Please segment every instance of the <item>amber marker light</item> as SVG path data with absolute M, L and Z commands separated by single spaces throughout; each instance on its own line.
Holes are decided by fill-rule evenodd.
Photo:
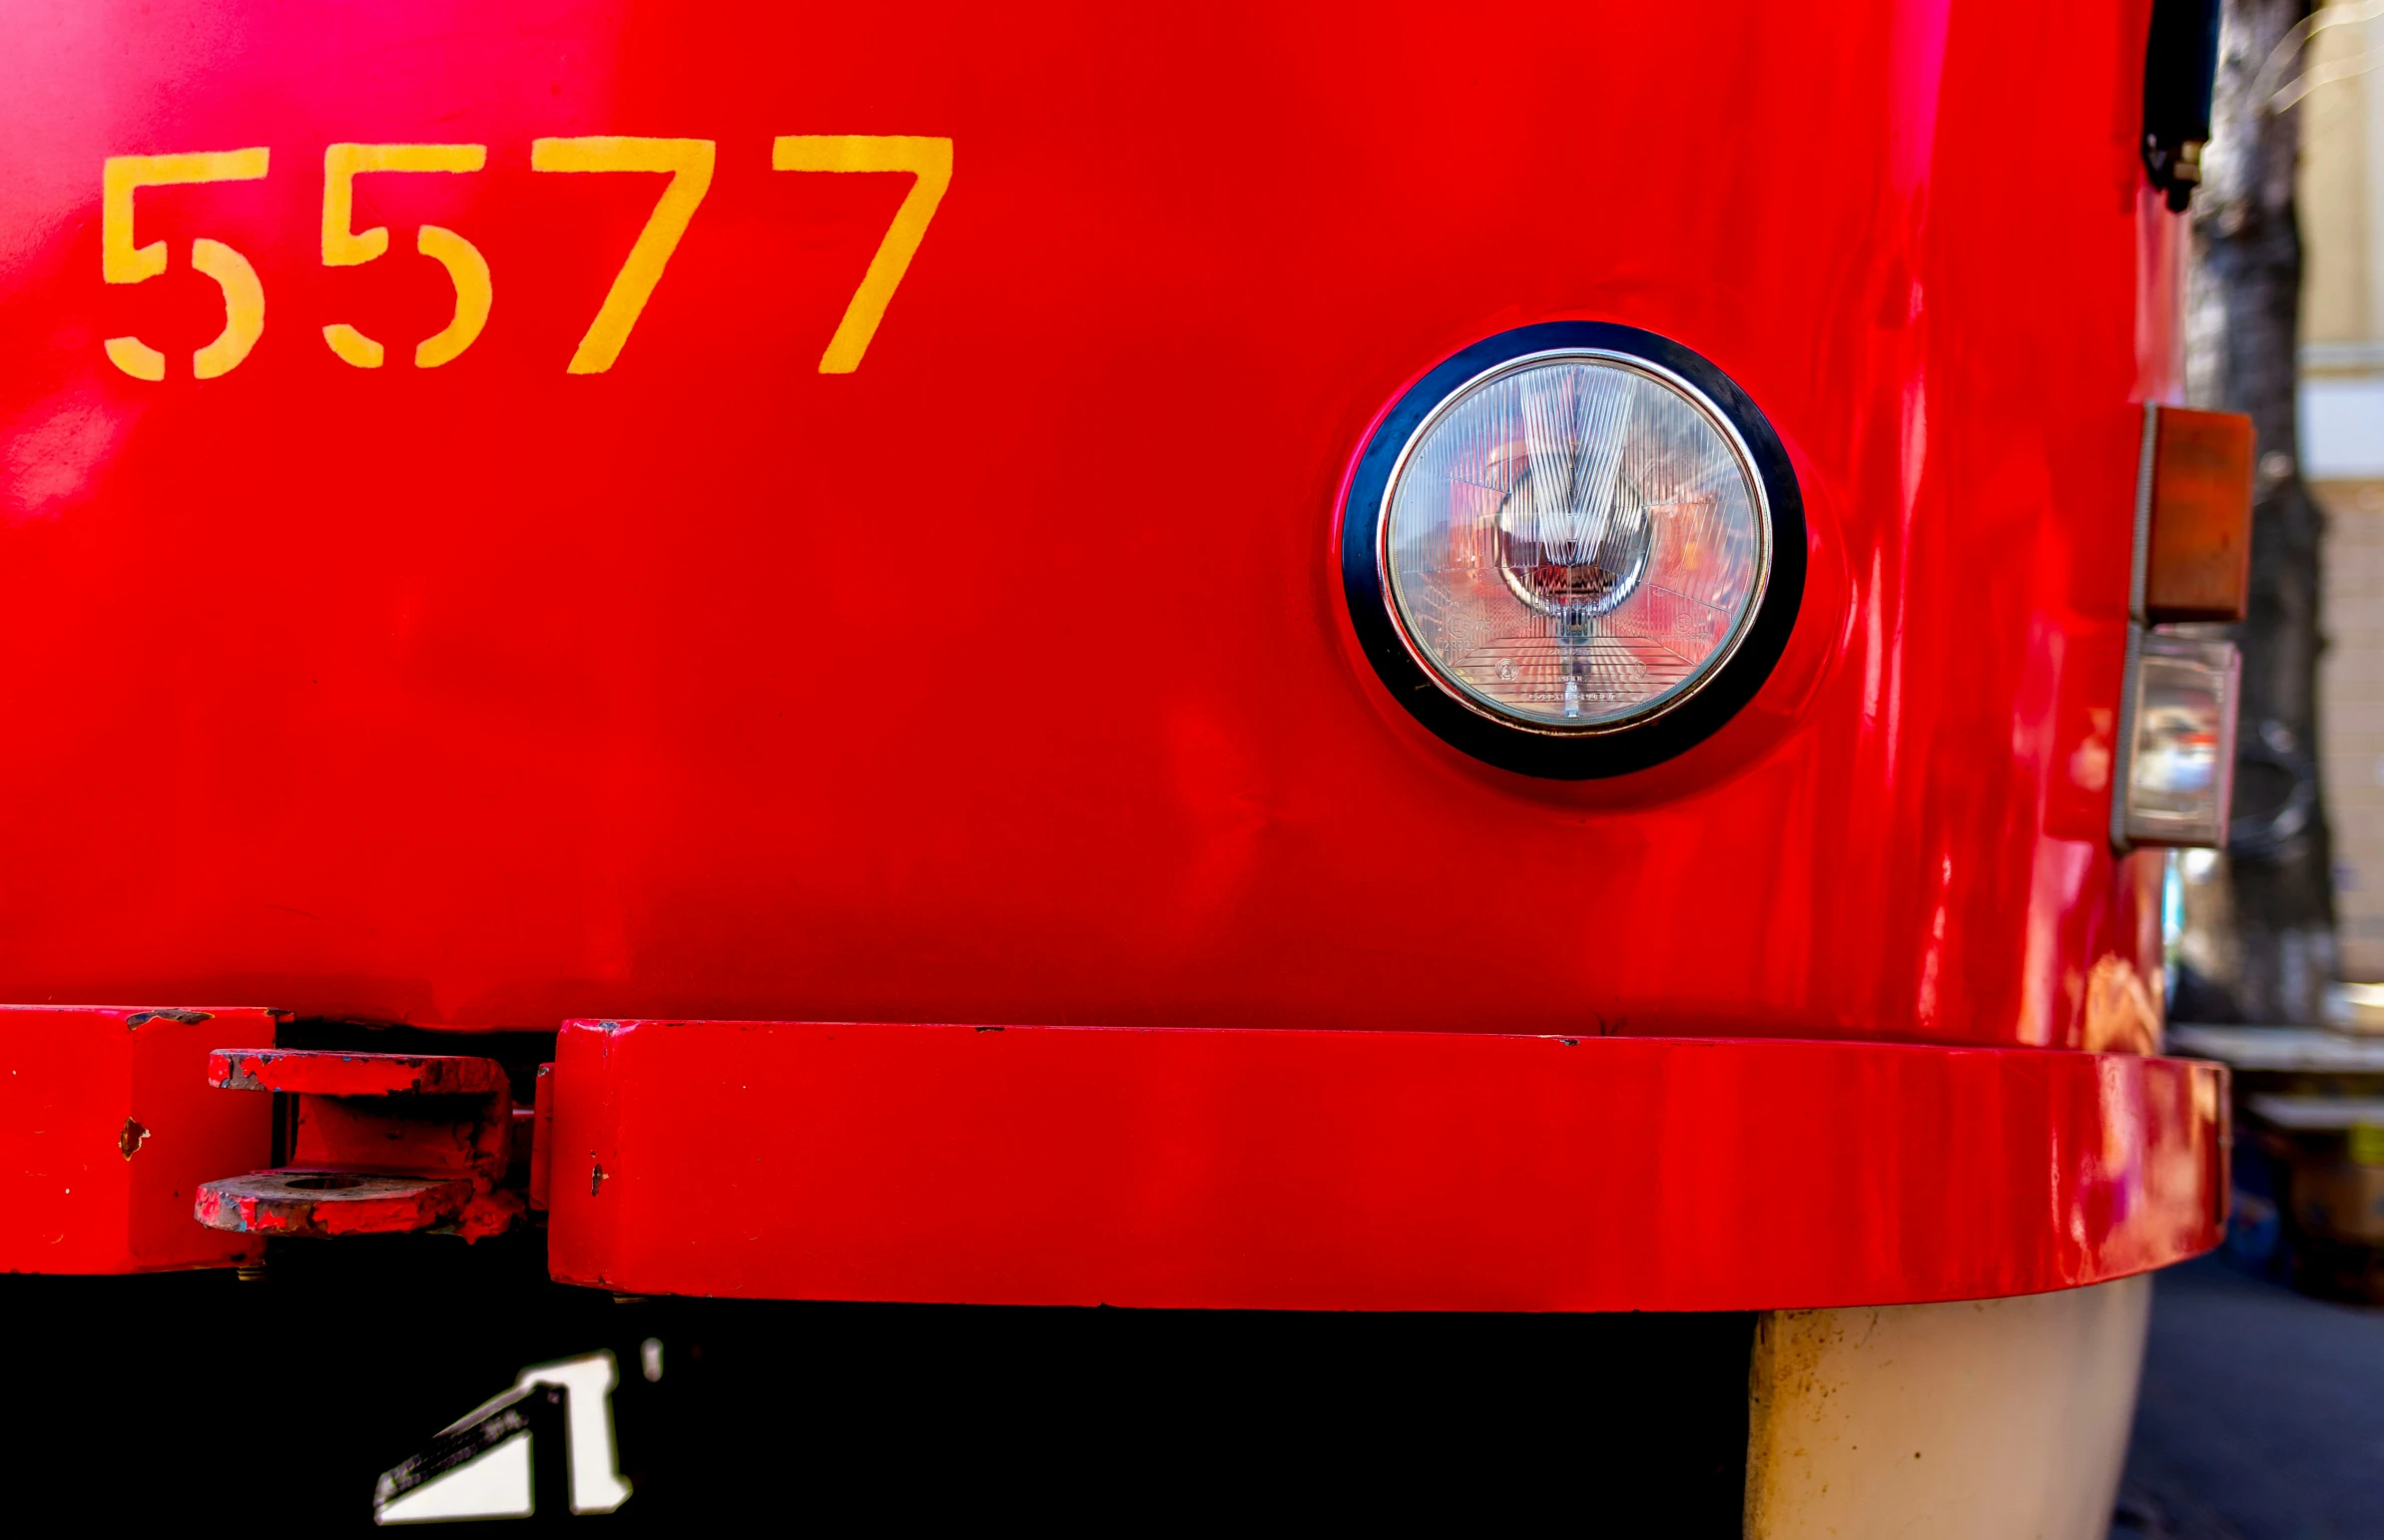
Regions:
M 2254 430 L 2248 416 L 2156 405 L 2147 406 L 2139 490 L 2135 616 L 2146 623 L 2242 621 L 2246 613 L 2254 456 Z

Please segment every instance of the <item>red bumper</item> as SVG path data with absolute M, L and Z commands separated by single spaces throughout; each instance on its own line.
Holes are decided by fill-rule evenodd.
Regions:
M 2224 1209 L 2225 1071 L 2207 1063 L 2136 1056 L 1806 1041 L 1527 1037 L 1460 1034 L 578 1021 L 563 1029 L 556 1070 L 550 1253 L 556 1278 L 630 1292 L 891 1300 L 1365 1309 L 1738 1309 L 1987 1297 L 2085 1284 L 2173 1263 L 2217 1244 Z
M 276 1017 L 267 1011 L 0 1006 L 0 1272 L 57 1274 L 122 1274 L 241 1265 L 262 1256 L 262 1239 L 202 1228 L 192 1212 L 201 1182 L 266 1164 L 271 1146 L 270 1103 L 263 1097 L 233 1097 L 209 1087 L 207 1073 L 211 1049 L 271 1045 Z

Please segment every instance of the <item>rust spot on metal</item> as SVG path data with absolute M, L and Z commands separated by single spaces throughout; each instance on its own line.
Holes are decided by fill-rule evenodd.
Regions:
M 1004 1031 L 1003 1027 L 995 1025 L 988 1026 L 978 1026 L 973 1029 L 979 1033 L 998 1033 Z
M 135 1119 L 127 1117 L 116 1144 L 125 1160 L 130 1161 L 149 1136 L 150 1131 Z
M 200 1223 L 216 1230 L 265 1235 L 326 1237 L 444 1230 L 470 1241 L 501 1233 L 521 1211 L 521 1201 L 511 1193 L 481 1193 L 469 1179 L 422 1179 L 360 1173 L 276 1170 L 201 1184 L 194 1212 Z
M 197 1025 L 214 1019 L 213 1013 L 201 1010 L 168 1008 L 137 1011 L 127 1016 L 125 1023 L 128 1029 L 137 1028 L 153 1020 L 163 1020 L 183 1025 Z
M 591 1197 L 597 1196 L 602 1183 L 608 1175 L 599 1164 L 594 1164 L 592 1159 L 592 1168 L 590 1188 Z
M 505 1090 L 509 1084 L 499 1063 L 483 1057 L 272 1049 L 217 1050 L 210 1058 L 209 1083 L 224 1089 L 267 1091 L 345 1097 L 388 1097 L 422 1095 L 486 1095 Z
M 473 1195 L 469 1181 L 412 1179 L 344 1173 L 269 1171 L 202 1184 L 195 1210 L 199 1222 L 213 1229 L 256 1234 L 298 1236 L 391 1233 L 427 1229 L 459 1217 Z

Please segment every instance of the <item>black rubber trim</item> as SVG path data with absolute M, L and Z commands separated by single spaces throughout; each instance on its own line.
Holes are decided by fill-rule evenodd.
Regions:
M 1799 486 L 1779 436 L 1745 392 L 1707 359 L 1666 338 L 1637 328 L 1600 322 L 1560 321 L 1525 326 L 1496 334 L 1454 354 L 1419 380 L 1384 417 L 1360 455 L 1344 515 L 1340 556 L 1346 598 L 1359 641 L 1375 670 L 1400 704 L 1443 740 L 1481 761 L 1513 771 L 1546 778 L 1583 779 L 1623 774 L 1665 762 L 1708 738 L 1751 700 L 1781 656 L 1801 605 L 1806 572 L 1806 529 Z M 1465 704 L 1414 659 L 1397 631 L 1377 564 L 1379 528 L 1386 488 L 1396 461 L 1423 419 L 1466 382 L 1516 357 L 1564 348 L 1594 348 L 1646 360 L 1694 384 L 1732 422 L 1752 455 L 1769 507 L 1772 569 L 1751 625 L 1733 658 L 1688 698 L 1643 723 L 1593 733 L 1558 734 L 1505 725 Z

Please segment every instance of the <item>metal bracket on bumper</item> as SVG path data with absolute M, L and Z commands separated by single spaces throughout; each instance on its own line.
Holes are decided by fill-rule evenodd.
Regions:
M 201 1184 L 196 1205 L 199 1222 L 216 1230 L 287 1236 L 337 1236 L 449 1230 L 469 1241 L 501 1233 L 524 1211 L 522 1198 L 500 1188 L 514 1155 L 516 1117 L 505 1072 L 496 1061 L 481 1057 L 276 1050 L 220 1050 L 209 1058 L 209 1084 L 232 1091 L 282 1093 L 292 1097 L 285 1166 Z

